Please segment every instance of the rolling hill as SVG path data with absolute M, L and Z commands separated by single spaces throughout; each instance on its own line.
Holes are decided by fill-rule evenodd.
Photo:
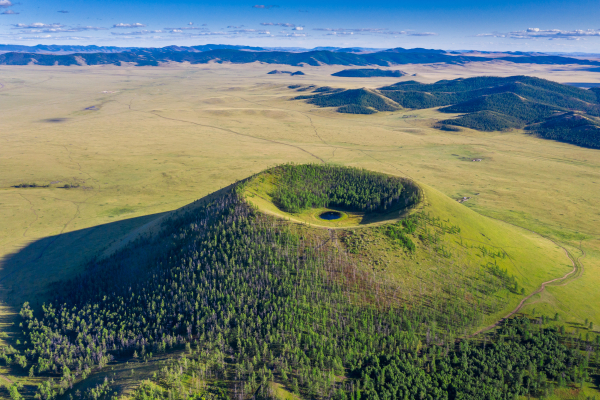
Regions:
M 300 96 L 300 98 L 308 98 L 309 103 L 322 107 L 338 107 L 337 111 L 341 113 L 364 114 L 371 114 L 380 111 L 396 111 L 401 107 L 393 101 L 378 93 L 367 89 L 352 89 L 329 94 L 331 93 L 326 92 L 315 96 Z
M 386 70 L 370 68 L 365 69 L 348 69 L 337 72 L 332 74 L 332 76 L 343 77 L 399 77 L 406 75 L 407 74 L 403 72 L 398 70 Z
M 370 91 L 371 95 L 389 99 L 399 108 L 418 109 L 439 107 L 441 113 L 464 114 L 454 119 L 440 120 L 437 126 L 455 125 L 482 131 L 501 131 L 526 128 L 526 132 L 530 132 L 542 138 L 557 140 L 591 148 L 600 148 L 600 137 L 596 128 L 600 114 L 599 89 L 587 90 L 538 78 L 525 76 L 502 77 L 481 77 L 441 81 L 431 84 L 424 84 L 414 81 L 406 81 L 382 87 L 375 91 Z M 338 109 L 339 113 L 352 108 L 362 109 L 365 105 L 352 96 L 345 97 L 341 91 L 335 98 L 315 91 L 312 97 L 304 96 L 309 103 L 324 107 L 336 107 L 341 99 L 345 99 L 343 105 L 346 109 Z M 565 115 L 556 120 L 558 115 Z M 573 116 L 575 112 L 579 117 Z
M 511 398 L 520 395 L 542 395 L 548 388 L 581 382 L 595 365 L 578 349 L 596 346 L 580 339 L 577 348 L 544 315 L 540 323 L 524 318 L 511 319 L 480 343 L 456 340 L 502 317 L 543 282 L 569 272 L 561 249 L 549 241 L 512 226 L 482 216 L 428 187 L 410 180 L 359 169 L 320 165 L 284 165 L 272 168 L 161 219 L 161 228 L 152 235 L 142 236 L 104 258 L 96 258 L 77 276 L 51 286 L 51 301 L 41 306 L 25 303 L 21 309 L 23 341 L 0 349 L 0 356 L 8 366 L 42 380 L 38 387 L 12 388 L 44 400 L 60 397 L 115 398 L 114 380 L 130 378 L 112 373 L 118 365 L 144 365 L 150 377 L 129 394 L 131 399 L 228 398 L 294 398 L 376 399 L 392 395 L 410 399 Z M 340 224 L 314 215 L 331 211 L 347 216 Z M 96 386 L 85 384 L 96 375 L 101 378 Z M 488 379 L 479 379 L 484 370 Z

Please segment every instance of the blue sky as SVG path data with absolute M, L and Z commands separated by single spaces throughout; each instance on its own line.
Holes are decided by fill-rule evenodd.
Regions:
M 453 1 L 421 0 L 387 2 L 369 1 L 308 1 L 263 3 L 250 1 L 134 0 L 0 0 L 0 43 L 23 44 L 78 44 L 83 45 L 163 47 L 169 45 L 193 45 L 215 43 L 278 47 L 354 46 L 384 48 L 395 47 L 419 47 L 449 49 L 579 52 L 600 52 L 600 0 L 492 1 L 457 0 Z

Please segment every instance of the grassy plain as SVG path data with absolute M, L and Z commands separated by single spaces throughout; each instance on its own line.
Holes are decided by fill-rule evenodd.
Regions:
M 46 284 L 75 274 L 83 261 L 119 245 L 122 238 L 132 239 L 131 230 L 142 232 L 166 213 L 267 168 L 285 162 L 331 162 L 409 177 L 431 188 L 429 196 L 472 197 L 463 204 L 443 201 L 438 212 L 447 215 L 473 216 L 486 235 L 499 231 L 516 233 L 498 236 L 505 246 L 513 247 L 527 263 L 521 274 L 532 283 L 525 286 L 529 294 L 540 280 L 563 275 L 571 263 L 549 238 L 566 247 L 585 266 L 573 280 L 553 286 L 531 300 L 524 310 L 553 314 L 558 311 L 565 322 L 579 323 L 587 318 L 600 328 L 600 195 L 600 151 L 535 138 L 518 131 L 506 133 L 483 133 L 466 129 L 453 133 L 430 128 L 435 120 L 449 117 L 434 110 L 385 112 L 374 115 L 344 115 L 288 99 L 298 94 L 286 86 L 299 83 L 345 87 L 377 87 L 412 78 L 425 82 L 478 75 L 533 75 L 562 82 L 598 82 L 597 73 L 567 68 L 491 63 L 462 66 L 406 66 L 403 70 L 418 76 L 399 78 L 342 78 L 329 76 L 341 67 L 304 67 L 305 76 L 278 76 L 265 74 L 278 66 L 256 64 L 148 67 L 0 67 L 0 244 L 0 298 L 2 302 L 0 329 L 10 332 L 16 307 L 25 300 L 42 301 Z M 43 188 L 14 188 L 23 182 L 51 186 Z M 521 247 L 515 238 L 526 237 L 531 247 Z M 552 261 L 540 262 L 539 251 Z M 500 220 L 481 219 L 475 212 Z M 64 189 L 64 183 L 80 187 Z

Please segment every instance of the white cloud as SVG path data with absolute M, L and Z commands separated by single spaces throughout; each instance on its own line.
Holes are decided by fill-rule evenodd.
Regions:
M 139 23 L 127 24 L 123 23 L 113 24 L 113 28 L 137 28 L 146 27 L 146 25 L 144 24 Z
M 83 27 L 76 27 L 66 28 L 60 27 L 56 28 L 30 29 L 21 31 L 22 34 L 27 34 L 50 33 L 73 32 L 94 31 L 107 30 L 107 28 L 90 26 L 85 26 Z
M 314 28 L 313 30 L 319 31 L 338 32 L 360 32 L 381 33 L 382 33 L 388 30 L 387 29 L 375 28 L 354 28 L 350 29 L 342 28 Z
M 309 35 L 302 33 L 295 33 L 279 32 L 281 33 L 275 36 L 280 37 L 306 37 Z
M 262 9 L 278 8 L 280 6 L 276 5 L 254 5 L 253 8 Z
M 159 33 L 163 33 L 163 31 L 161 30 L 151 30 L 153 31 L 147 30 L 140 30 L 142 31 L 126 32 L 111 32 L 112 35 L 126 36 L 129 35 L 143 35 Z
M 579 29 L 575 30 L 546 29 L 534 28 L 527 28 L 529 29 L 518 31 L 514 31 L 506 33 L 487 33 L 476 35 L 478 37 L 493 37 L 500 38 L 523 39 L 558 39 L 577 40 L 588 37 L 600 37 L 600 29 L 591 29 L 583 30 Z
M 57 23 L 48 24 L 37 22 L 38 23 L 27 24 L 23 24 L 21 23 L 12 25 L 15 27 L 12 29 L 54 29 L 63 28 L 64 26 L 63 24 Z
M 81 27 L 74 27 L 69 29 L 76 29 L 82 31 L 92 31 L 107 30 L 107 28 L 101 27 L 88 26 L 85 26 Z
M 182 32 L 180 31 L 189 30 L 209 30 L 206 28 L 201 27 L 197 27 L 185 26 L 187 27 L 171 28 L 163 28 L 168 31 L 172 31 L 176 30 Z M 205 23 L 203 26 L 206 25 Z
M 16 15 L 20 13 L 16 12 L 12 11 L 14 10 L 7 10 L 3 12 L 0 14 L 7 15 Z
M 295 24 L 287 23 L 277 23 L 267 22 L 265 23 L 260 23 L 261 25 L 266 26 L 275 26 L 290 27 L 292 28 L 297 26 Z
M 187 37 L 210 36 L 217 36 L 232 35 L 232 32 L 217 31 L 215 32 L 208 31 L 202 32 L 187 32 L 181 29 L 174 29 L 167 32 L 178 36 L 183 37 Z
M 432 32 L 416 32 L 408 30 L 406 31 L 392 31 L 386 28 L 313 28 L 313 30 L 327 32 L 329 32 L 325 34 L 330 36 L 337 35 L 393 35 L 397 36 L 399 35 L 418 36 L 436 36 L 439 34 Z
M 436 36 L 439 34 L 432 32 L 412 32 L 407 34 L 410 36 Z
M 0 8 L 4 8 L 11 7 L 13 5 L 11 1 L 9 0 L 0 0 Z
M 91 37 L 69 36 L 59 36 L 53 35 L 47 34 L 49 35 L 35 35 L 24 37 L 13 37 L 14 40 L 36 40 L 34 41 L 41 40 L 75 40 L 73 41 L 80 40 L 89 40 L 93 38 Z
M 244 29 L 238 29 L 236 30 L 231 31 L 228 33 L 235 34 L 246 34 L 244 33 L 253 34 L 267 35 L 271 33 L 267 30 Z

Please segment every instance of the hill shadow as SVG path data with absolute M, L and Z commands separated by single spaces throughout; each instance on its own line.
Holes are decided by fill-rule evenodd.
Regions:
M 33 241 L 17 251 L 6 256 L 0 260 L 0 302 L 3 306 L 9 308 L 0 312 L 0 324 L 5 323 L 11 312 L 18 312 L 24 301 L 28 301 L 35 306 L 42 304 L 46 296 L 48 284 L 72 276 L 90 260 L 102 253 L 136 231 L 141 232 L 142 228 L 149 225 L 169 212 L 163 212 L 139 217 L 131 218 L 47 237 Z
M 88 262 L 95 258 L 104 258 L 133 241 L 142 234 L 154 235 L 160 231 L 160 221 L 165 215 L 175 216 L 191 211 L 204 202 L 218 197 L 231 190 L 236 184 L 232 184 L 175 210 L 127 219 L 51 236 L 33 241 L 19 250 L 0 259 L 0 329 L 6 332 L 4 323 L 10 323 L 26 300 L 36 309 L 52 294 L 48 292 L 49 284 L 72 277 L 82 270 Z

